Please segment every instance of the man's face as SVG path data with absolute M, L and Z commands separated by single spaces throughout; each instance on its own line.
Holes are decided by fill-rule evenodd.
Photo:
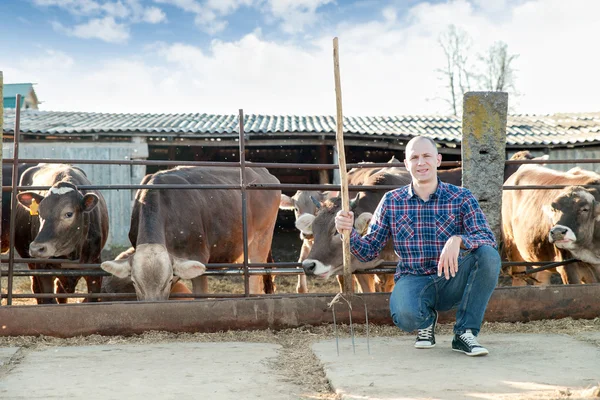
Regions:
M 421 183 L 426 183 L 437 180 L 437 168 L 440 164 L 441 160 L 441 155 L 437 153 L 436 148 L 427 140 L 418 140 L 410 144 L 406 149 L 406 157 L 404 161 L 406 168 L 410 173 L 414 181 Z

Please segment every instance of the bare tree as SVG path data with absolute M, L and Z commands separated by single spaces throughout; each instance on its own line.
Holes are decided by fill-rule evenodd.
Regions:
M 483 73 L 478 76 L 478 80 L 480 84 L 485 90 L 492 91 L 504 91 L 516 94 L 515 81 L 515 68 L 511 65 L 518 55 L 508 53 L 508 45 L 501 41 L 493 44 L 488 50 L 487 54 L 479 56 L 479 60 L 483 65 Z
M 449 25 L 446 31 L 441 34 L 438 41 L 445 54 L 446 64 L 445 68 L 436 70 L 441 75 L 449 92 L 448 97 L 444 98 L 449 104 L 454 115 L 458 115 L 458 113 L 462 108 L 462 101 L 463 95 L 471 89 L 471 81 L 474 76 L 471 72 L 472 68 L 469 58 L 469 53 L 472 43 L 470 36 L 463 30 L 453 25 Z

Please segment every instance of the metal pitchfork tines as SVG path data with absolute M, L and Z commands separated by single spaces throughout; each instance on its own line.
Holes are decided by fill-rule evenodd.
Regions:
M 370 354 L 369 327 L 367 304 L 363 298 L 352 294 L 348 295 L 342 293 L 338 293 L 327 306 L 332 309 L 335 338 L 336 338 L 336 349 L 338 357 L 339 355 L 339 337 L 337 329 L 335 306 L 338 302 L 339 304 L 341 299 L 347 304 L 349 311 L 349 321 L 351 338 L 353 350 L 353 354 L 356 354 L 355 343 L 354 331 L 352 319 L 352 298 L 360 299 L 364 303 L 365 319 L 366 329 L 367 349 L 369 356 Z

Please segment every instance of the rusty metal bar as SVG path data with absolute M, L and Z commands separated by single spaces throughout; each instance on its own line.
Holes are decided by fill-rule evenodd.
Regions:
M 80 270 L 60 269 L 56 270 L 44 269 L 38 269 L 34 270 L 26 269 L 21 270 L 17 270 L 13 272 L 14 276 L 18 276 L 22 277 L 27 276 L 110 276 L 111 274 L 102 270 L 95 269 L 93 270 Z M 251 275 L 261 275 L 265 274 L 282 275 L 296 275 L 304 273 L 301 268 L 252 268 L 247 272 Z M 207 270 L 203 275 L 210 276 L 234 276 L 243 275 L 244 273 L 243 269 L 215 269 L 211 270 Z M 0 276 L 7 276 L 9 272 L 5 271 L 0 271 Z
M 101 264 L 81 264 L 75 260 L 49 259 L 41 259 L 15 258 L 14 263 L 27 263 L 36 264 L 40 263 L 49 264 L 66 264 L 68 269 L 99 269 Z M 286 268 L 299 268 L 303 265 L 298 262 L 279 262 L 275 263 L 248 263 L 248 267 L 252 269 L 261 268 L 281 267 Z M 395 268 L 380 268 L 386 266 L 395 267 L 398 263 L 394 261 L 382 261 L 378 267 L 366 270 L 354 271 L 355 274 L 393 273 Z M 552 264 L 559 266 L 567 261 L 556 263 L 552 261 L 545 261 L 531 262 L 521 261 L 517 262 L 505 261 L 501 261 L 502 266 L 534 266 L 538 265 L 542 266 Z M 211 263 L 205 264 L 208 271 L 215 269 L 232 267 L 237 268 L 241 268 L 244 264 L 236 263 Z M 2 264 L 8 263 L 8 257 L 0 259 Z M 60 269 L 48 271 L 60 271 Z
M 15 249 L 16 210 L 17 200 L 17 190 L 14 188 L 17 186 L 18 174 L 19 134 L 20 136 L 20 105 L 21 95 L 17 94 L 16 98 L 14 135 L 13 146 L 12 181 L 13 189 L 11 192 L 11 212 L 10 217 L 9 240 L 10 244 L 9 251 L 8 269 L 7 288 L 7 306 L 12 305 L 13 284 Z
M 140 160 L 99 160 L 77 159 L 28 159 L 20 159 L 20 163 L 38 163 L 42 161 L 46 163 L 90 164 L 99 165 L 146 165 L 159 166 L 163 165 L 168 166 L 206 166 L 239 167 L 240 162 L 208 161 Z M 253 167 L 301 169 L 313 170 L 316 169 L 339 169 L 339 165 L 333 164 L 314 164 L 292 163 L 278 163 L 252 162 Z M 524 159 L 522 160 L 505 160 L 505 165 L 538 164 L 590 164 L 599 163 L 600 159 L 583 159 L 571 160 L 567 159 L 543 160 Z M 366 169 L 392 167 L 399 165 L 385 162 L 371 163 L 350 163 L 346 165 L 348 169 L 355 168 Z M 442 161 L 440 167 L 460 167 L 463 163 L 460 161 Z M 2 163 L 13 163 L 13 158 L 2 159 Z
M 247 214 L 247 191 L 246 193 L 247 185 L 246 172 L 245 149 L 244 120 L 244 116 L 243 109 L 239 109 L 239 149 L 240 171 L 241 190 L 242 210 L 242 221 L 243 243 L 243 254 L 244 289 L 246 297 L 250 295 L 249 280 L 250 276 L 248 272 L 248 247 Z
M 85 164 L 102 165 L 144 165 L 159 166 L 163 165 L 170 166 L 208 166 L 231 167 L 240 167 L 240 162 L 204 161 L 187 161 L 157 160 L 99 160 L 77 159 L 20 159 L 19 162 L 24 163 L 32 163 L 36 164 L 40 162 L 49 163 Z M 293 163 L 261 163 L 248 162 L 254 167 L 293 169 L 305 169 L 309 170 L 322 169 L 339 169 L 339 165 L 333 164 L 315 164 Z M 366 169 L 392 167 L 399 165 L 397 164 L 391 164 L 387 163 L 361 163 L 347 164 L 347 169 L 354 168 Z M 442 161 L 441 167 L 456 167 L 461 165 L 461 161 Z M 11 163 L 12 159 L 8 158 L 1 161 L 4 163 Z
M 565 159 L 547 160 L 524 159 L 522 160 L 506 160 L 505 163 L 506 164 L 558 164 L 591 163 L 599 163 L 600 161 L 599 159 L 585 159 L 569 160 Z
M 528 269 L 524 271 L 518 272 L 513 272 L 512 275 L 524 275 L 538 272 L 543 271 L 561 266 L 567 265 L 573 263 L 580 261 L 580 260 L 573 258 L 569 259 L 563 261 L 550 263 L 538 268 Z
M 94 304 L 67 304 L 55 307 L 45 305 L 37 306 L 0 307 L 0 336 L 16 336 L 20 335 L 66 337 L 95 334 L 108 335 L 126 335 L 139 334 L 149 330 L 176 332 L 214 332 L 230 330 L 279 329 L 294 328 L 306 325 L 320 325 L 332 323 L 332 315 L 327 305 L 334 297 L 330 294 L 312 296 L 268 296 L 233 299 L 211 299 L 192 301 L 104 303 Z M 600 315 L 600 284 L 585 285 L 556 285 L 540 287 L 533 286 L 501 288 L 495 289 L 487 308 L 485 320 L 489 322 L 525 322 L 544 319 L 556 319 L 570 317 L 577 319 L 592 319 Z M 392 325 L 389 311 L 389 293 L 383 294 L 361 295 L 369 311 L 369 323 Z M 340 320 L 346 319 L 351 312 L 354 323 L 365 323 L 362 301 L 355 299 L 356 303 L 351 311 L 345 310 L 338 311 Z M 440 312 L 439 322 L 448 323 L 454 321 L 454 311 Z
M 204 161 L 187 161 L 157 160 L 100 160 L 78 159 L 35 159 L 28 158 L 24 159 L 19 159 L 19 163 L 29 163 L 36 164 L 42 162 L 50 164 L 62 163 L 71 164 L 113 165 L 123 165 L 132 166 L 136 165 L 151 166 L 217 166 L 228 167 L 239 167 L 239 162 Z M 12 163 L 12 159 L 7 158 L 2 161 L 4 163 Z
M 187 185 L 177 184 L 137 185 L 120 185 L 81 185 L 77 187 L 83 190 L 106 190 L 151 189 L 178 189 L 183 190 L 206 189 L 231 190 L 241 190 L 241 185 L 226 184 L 220 185 L 198 184 Z M 246 185 L 246 190 L 331 190 L 340 191 L 341 185 L 329 184 L 268 184 L 252 183 Z M 520 186 L 503 186 L 503 190 L 557 190 L 566 188 L 571 185 L 524 185 Z M 378 191 L 385 190 L 387 191 L 397 189 L 398 185 L 348 185 L 349 191 Z M 48 190 L 51 186 L 17 186 L 17 190 Z M 2 191 L 10 191 L 15 186 L 2 186 Z M 588 188 L 598 188 L 598 185 L 577 185 Z

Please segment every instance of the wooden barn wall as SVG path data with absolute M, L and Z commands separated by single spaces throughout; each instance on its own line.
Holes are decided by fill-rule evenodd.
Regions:
M 600 162 L 596 163 L 577 163 L 576 160 L 585 159 L 596 159 L 600 160 L 600 146 L 591 146 L 587 147 L 559 148 L 533 150 L 530 152 L 536 156 L 541 156 L 545 154 L 549 154 L 549 159 L 554 160 L 574 160 L 574 163 L 560 164 L 546 164 L 547 167 L 560 171 L 566 171 L 572 168 L 576 167 L 600 173 Z M 507 158 L 509 158 L 518 150 L 507 150 Z
M 146 143 L 136 139 L 137 143 L 124 142 L 118 143 L 110 143 L 98 142 L 94 143 L 76 142 L 55 142 L 33 143 L 21 142 L 19 148 L 19 158 L 79 159 L 96 160 L 117 160 L 144 159 L 148 157 L 148 151 Z M 113 247 L 130 246 L 128 236 L 133 199 L 135 194 L 135 190 L 105 190 L 101 192 L 107 203 L 110 220 L 109 234 L 106 249 Z M 145 174 L 145 166 L 75 164 L 84 170 L 92 183 L 101 185 L 116 184 L 139 184 Z M 13 143 L 3 143 L 3 158 L 13 158 Z

